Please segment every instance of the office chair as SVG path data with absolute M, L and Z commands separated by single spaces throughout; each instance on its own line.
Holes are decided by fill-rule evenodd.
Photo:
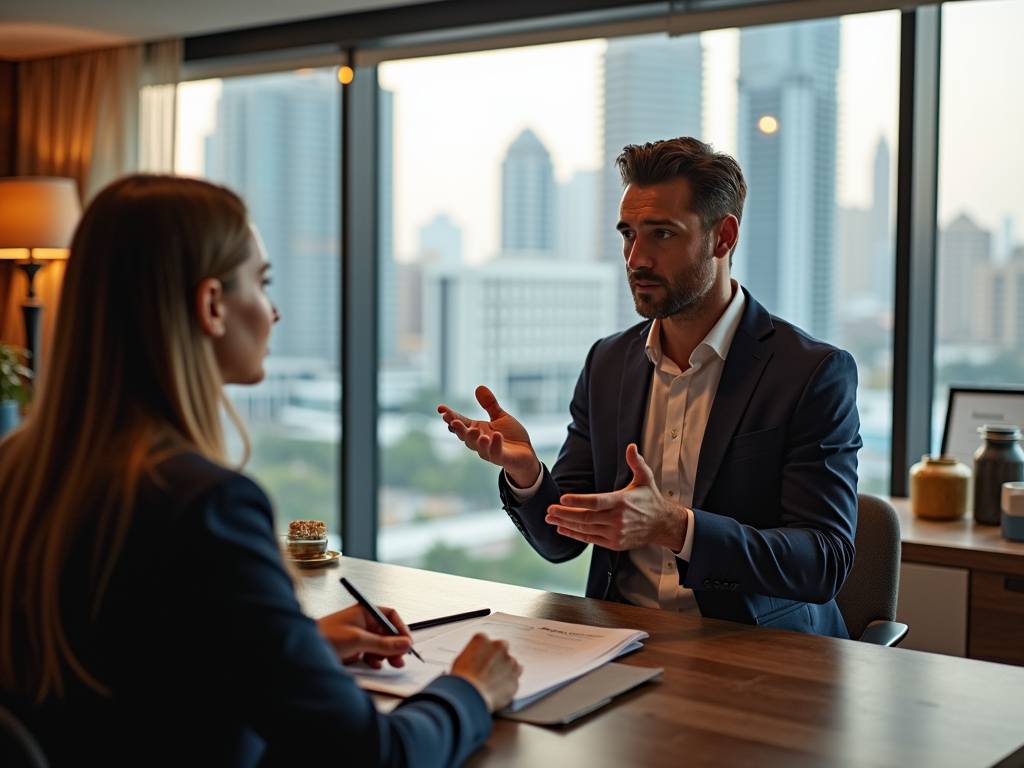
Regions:
M 0 765 L 4 768 L 49 768 L 49 763 L 38 743 L 21 721 L 12 713 L 0 705 Z
M 881 498 L 858 493 L 858 518 L 855 540 L 856 555 L 854 565 L 836 600 L 851 638 L 864 642 L 888 646 L 898 645 L 910 631 L 907 625 L 895 622 L 899 579 L 901 548 L 900 528 L 895 510 Z

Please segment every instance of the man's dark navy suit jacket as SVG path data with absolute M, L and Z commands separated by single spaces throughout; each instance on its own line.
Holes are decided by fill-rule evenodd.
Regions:
M 681 585 L 693 590 L 702 616 L 845 638 L 849 635 L 834 599 L 853 565 L 857 507 L 857 452 L 861 445 L 856 399 L 857 370 L 850 354 L 815 340 L 790 324 L 772 316 L 747 292 L 743 315 L 727 355 L 699 454 L 693 495 L 694 531 L 691 561 L 680 569 Z M 654 367 L 644 353 L 650 322 L 596 342 L 589 353 L 570 407 L 572 419 L 561 453 L 536 495 L 524 505 L 514 500 L 503 474 L 498 482 L 506 511 L 532 546 L 549 561 L 561 562 L 580 555 L 586 545 L 561 535 L 544 519 L 547 508 L 566 493 L 603 493 L 624 488 L 633 478 L 624 456 L 629 442 L 639 446 Z M 586 593 L 590 598 L 621 599 L 614 588 L 617 571 L 629 555 L 594 546 Z

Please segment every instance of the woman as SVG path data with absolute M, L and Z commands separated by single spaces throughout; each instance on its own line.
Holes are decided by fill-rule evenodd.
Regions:
M 380 714 L 338 663 L 338 657 L 402 665 L 409 639 L 384 637 L 360 609 L 348 609 L 315 623 L 301 613 L 277 546 L 269 500 L 253 482 L 227 468 L 219 408 L 237 421 L 221 385 L 259 382 L 276 311 L 265 292 L 268 264 L 238 196 L 203 181 L 138 175 L 116 182 L 100 193 L 85 213 L 72 243 L 47 379 L 26 424 L 0 447 L 0 702 L 14 710 L 37 736 L 54 765 L 229 764 L 457 765 L 491 732 L 490 712 L 509 703 L 520 671 L 504 645 L 477 636 L 446 675 L 388 715 Z

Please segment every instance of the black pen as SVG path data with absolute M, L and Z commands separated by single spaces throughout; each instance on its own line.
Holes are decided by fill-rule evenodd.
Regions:
M 344 577 L 340 577 L 340 582 L 346 589 L 357 601 L 361 607 L 373 616 L 380 625 L 390 634 L 396 636 L 400 636 L 401 632 L 371 603 Z M 410 646 L 409 652 L 425 664 L 424 659 Z
M 408 625 L 408 628 L 413 631 L 427 628 L 489 615 L 491 611 L 488 607 L 477 610 L 415 622 Z

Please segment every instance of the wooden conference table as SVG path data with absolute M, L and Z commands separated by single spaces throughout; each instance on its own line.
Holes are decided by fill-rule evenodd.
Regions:
M 742 766 L 798 768 L 804 766 L 951 768 L 1024 766 L 1024 668 L 749 626 L 552 593 L 343 557 L 336 566 L 303 572 L 299 596 L 307 613 L 316 618 L 354 603 L 337 580 L 344 574 L 374 602 L 396 608 L 407 622 L 483 607 L 528 616 L 595 625 L 638 628 L 649 632 L 644 649 L 622 659 L 623 663 L 665 668 L 662 679 L 629 692 L 607 706 L 564 728 L 544 728 L 499 719 L 487 743 L 466 765 L 593 768 L 609 766 Z M 394 701 L 382 696 L 382 710 Z

